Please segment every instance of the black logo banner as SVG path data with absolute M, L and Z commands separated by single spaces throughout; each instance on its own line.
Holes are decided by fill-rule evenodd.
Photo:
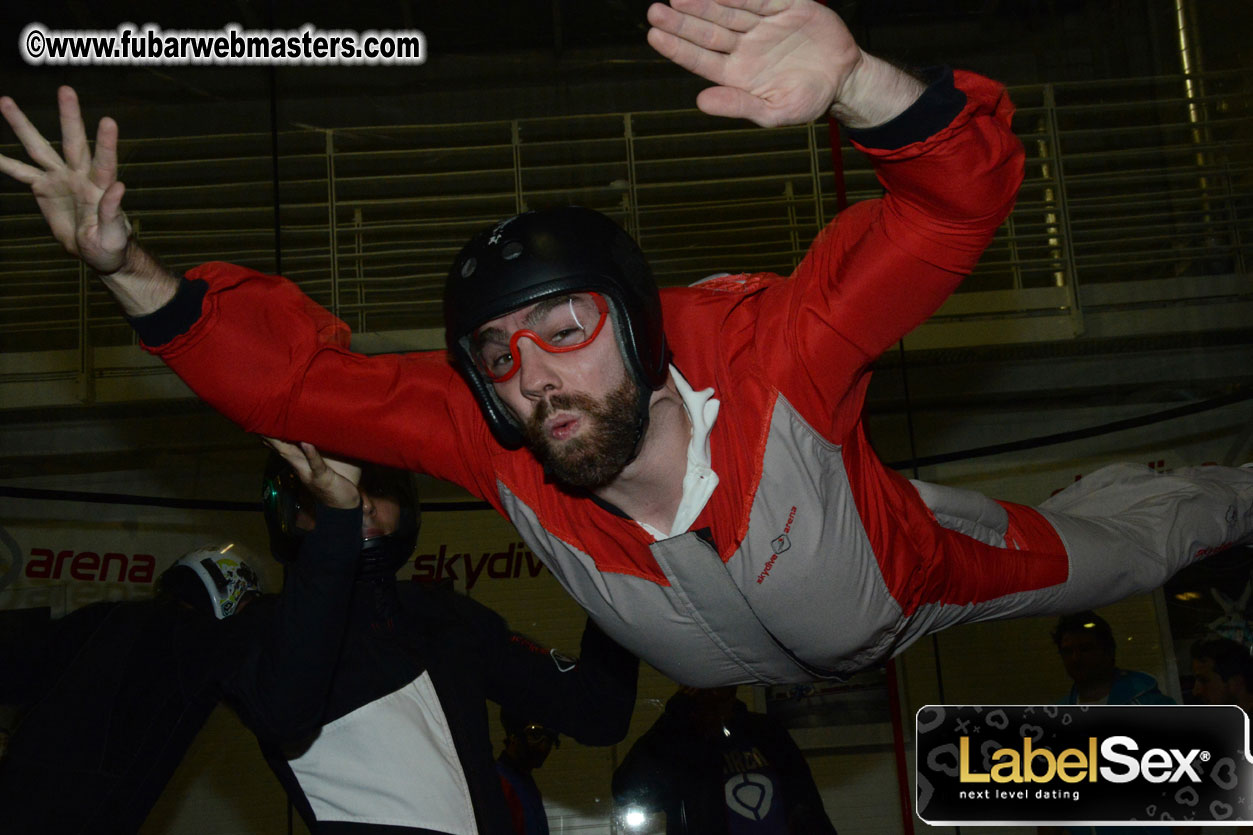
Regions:
M 1210 823 L 1253 821 L 1253 762 L 1246 753 L 1247 716 L 1236 706 L 1165 705 L 1157 706 L 925 706 L 917 712 L 917 814 L 929 824 L 1110 824 L 1152 821 Z

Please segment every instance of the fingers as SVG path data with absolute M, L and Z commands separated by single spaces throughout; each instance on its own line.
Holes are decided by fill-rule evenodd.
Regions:
M 116 180 L 117 170 L 117 147 L 119 131 L 116 121 L 108 117 L 101 119 L 97 129 L 95 154 L 91 161 L 90 179 L 98 188 L 107 189 Z M 78 126 L 82 128 L 81 118 Z
M 326 481 L 341 478 L 351 483 L 354 487 L 359 483 L 361 474 L 361 467 L 344 460 L 322 455 L 311 443 L 301 442 L 298 447 L 304 455 L 309 465 L 312 479 L 316 481 Z
M 716 20 L 712 20 L 695 13 L 686 13 L 681 7 L 675 8 L 655 3 L 649 10 L 648 18 L 654 27 L 703 48 L 725 53 L 731 52 L 735 48 L 740 33 L 750 28 L 752 24 L 743 29 L 733 29 Z M 689 2 L 708 2 L 708 0 L 689 0 Z
M 306 482 L 310 473 L 310 466 L 306 456 L 299 446 L 273 437 L 263 436 L 263 441 L 274 450 L 289 464 L 293 467 L 302 482 Z
M 38 131 L 11 98 L 4 97 L 0 99 L 0 111 L 33 161 L 47 169 L 59 168 L 64 164 L 61 158 L 48 142 Z
M 0 155 L 0 171 L 18 181 L 28 185 L 45 174 L 42 170 L 16 160 Z
M 699 92 L 696 101 L 697 106 L 702 112 L 715 116 L 748 119 L 761 126 L 773 126 L 779 122 L 772 117 L 769 107 L 762 99 L 737 88 L 727 87 L 712 87 Z
M 359 485 L 361 478 L 362 468 L 358 465 L 344 460 L 333 458 L 325 455 L 323 459 L 328 468 L 354 485 Z
M 114 181 L 102 195 L 98 208 L 98 221 L 101 228 L 105 229 L 119 223 L 122 229 L 110 231 L 121 231 L 123 241 L 129 237 L 129 224 L 121 210 L 121 204 L 125 191 L 124 183 Z
M 311 477 L 314 481 L 327 475 L 328 469 L 327 464 L 318 451 L 313 445 L 306 442 L 300 442 L 299 449 L 307 461 Z
M 323 456 L 315 446 L 306 442 L 295 444 L 264 435 L 263 441 L 281 455 L 295 470 L 302 482 L 311 487 L 319 484 L 325 486 L 342 479 L 348 482 L 354 491 L 360 479 L 361 469 L 358 465 L 339 459 L 328 456 Z
M 648 43 L 660 54 L 667 59 L 692 72 L 716 83 L 721 83 L 725 77 L 727 58 L 725 54 L 705 49 L 662 29 L 652 27 L 647 34 Z
M 61 129 L 62 151 L 66 162 L 72 169 L 81 170 L 87 166 L 89 154 L 85 129 L 77 96 L 74 90 L 67 86 L 60 86 L 58 90 L 58 105 Z
M 682 18 L 699 19 L 737 33 L 748 32 L 761 21 L 762 13 L 755 12 L 752 6 L 765 6 L 769 3 L 753 3 L 746 0 L 671 0 L 670 7 L 658 2 L 648 9 L 648 20 L 652 25 L 672 31 L 671 26 L 678 25 Z
M 292 447 L 293 445 L 274 437 L 268 436 L 260 436 L 262 440 L 265 444 L 281 454 L 282 454 L 284 447 Z
M 677 31 L 672 32 L 675 36 L 694 44 L 702 48 L 722 53 L 729 53 L 733 51 L 738 41 L 738 34 L 726 28 L 695 17 L 686 17 Z
M 347 509 L 356 507 L 363 501 L 356 485 L 360 477 L 360 469 L 339 460 L 322 456 L 312 444 L 301 442 L 298 449 L 308 463 L 308 478 L 302 478 L 318 502 L 331 507 Z
M 43 174 L 41 170 L 20 161 L 0 155 L 0 171 L 25 184 L 29 184 Z M 17 133 L 17 125 L 25 118 L 12 98 L 5 96 L 0 98 L 0 112 Z
M 278 452 L 295 471 L 298 477 L 304 484 L 309 485 L 315 482 L 319 473 L 327 471 L 325 465 L 315 448 L 306 444 L 296 444 L 272 438 L 266 438 L 266 443 Z M 308 450 L 312 450 L 311 456 Z
M 716 4 L 726 9 L 727 13 L 740 12 L 757 16 L 767 16 L 779 13 L 795 5 L 795 0 L 716 0 Z
M 67 166 L 76 171 L 90 170 L 90 180 L 101 189 L 107 189 L 116 180 L 118 127 L 115 121 L 109 118 L 102 119 L 97 130 L 97 148 L 93 159 L 90 151 L 77 95 L 71 87 L 63 86 L 58 89 L 58 103 L 64 160 L 39 132 L 10 97 L 0 97 L 0 112 L 11 127 L 33 161 L 42 166 L 43 170 L 0 156 L 0 170 L 20 181 L 28 184 L 43 173 Z

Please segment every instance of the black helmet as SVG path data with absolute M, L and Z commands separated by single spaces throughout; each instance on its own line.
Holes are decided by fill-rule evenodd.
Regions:
M 373 498 L 387 498 L 395 501 L 400 509 L 396 528 L 392 533 L 363 540 L 358 573 L 359 578 L 385 577 L 390 578 L 407 562 L 414 552 L 421 525 L 421 514 L 417 491 L 412 472 L 367 463 L 362 466 L 360 490 Z
M 358 577 L 391 576 L 406 562 L 415 548 L 421 522 L 416 486 L 410 473 L 366 463 L 362 465 L 360 489 L 371 497 L 394 499 L 400 510 L 396 530 L 387 535 L 363 540 Z M 312 498 L 290 465 L 278 453 L 271 453 L 266 465 L 262 489 L 262 505 L 269 536 L 271 554 L 279 563 L 288 564 L 297 558 L 302 540 L 308 530 L 297 524 L 302 511 L 311 517 L 314 511 Z
M 647 394 L 660 387 L 666 379 L 669 359 L 664 335 L 658 291 L 649 266 L 635 241 L 607 216 L 590 209 L 570 206 L 523 213 L 479 232 L 462 250 L 451 267 L 444 294 L 446 341 L 451 359 L 468 383 L 497 439 L 507 448 L 518 448 L 523 441 L 520 429 L 474 361 L 470 339 L 475 329 L 492 319 L 545 298 L 575 292 L 597 292 L 608 301 L 622 356 L 642 391 L 641 402 L 646 410 Z

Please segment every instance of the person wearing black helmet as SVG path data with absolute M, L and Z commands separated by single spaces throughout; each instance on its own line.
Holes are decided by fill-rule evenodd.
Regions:
M 35 628 L 0 629 L 0 703 L 23 706 L 0 765 L 0 804 L 4 817 L 3 831 L 12 835 L 124 835 L 138 830 L 223 693 L 223 683 L 237 670 L 241 618 L 232 617 L 260 593 L 257 577 L 232 544 L 192 550 L 159 576 L 153 600 L 94 603 Z
M 514 835 L 549 835 L 550 831 L 541 791 L 532 773 L 543 766 L 553 749 L 560 746 L 560 734 L 538 722 L 529 721 L 513 711 L 501 709 L 500 722 L 505 732 L 503 749 L 495 762 L 511 817 Z
M 332 469 L 313 447 L 269 440 L 281 454 L 268 463 L 261 495 L 273 556 L 286 565 L 283 596 L 271 596 L 249 607 L 257 628 L 257 652 L 266 658 L 230 692 L 231 703 L 256 734 L 268 762 L 300 815 L 313 832 L 511 833 L 510 817 L 494 766 L 485 708 L 486 698 L 533 716 L 587 744 L 612 744 L 625 736 L 633 708 L 638 661 L 589 622 L 577 664 L 511 632 L 498 614 L 454 592 L 396 581 L 395 573 L 412 553 L 421 523 L 412 475 L 367 464 L 361 468 L 359 489 L 350 482 L 357 475 L 337 461 Z
M 178 280 L 131 239 L 115 172 L 116 124 L 102 120 L 93 161 L 72 90 L 60 91 L 67 163 L 62 162 L 9 99 L 0 108 L 41 168 L 0 158 L 0 169 L 31 185 L 62 244 L 102 274 L 145 343 L 213 406 L 252 431 L 309 439 L 337 452 L 425 472 L 461 485 L 509 517 L 531 549 L 608 633 L 677 681 L 699 687 L 840 677 L 881 661 L 928 633 L 962 622 L 1090 609 L 1157 586 L 1189 561 L 1253 537 L 1253 470 L 1213 467 L 1158 475 L 1144 467 L 1114 466 L 1089 475 L 1037 509 L 902 478 L 878 460 L 860 422 L 872 362 L 938 308 L 972 269 L 1012 206 L 1023 172 L 1023 148 L 1011 129 L 1012 107 L 1001 85 L 971 73 L 942 69 L 909 74 L 861 50 L 838 16 L 815 0 L 694 0 L 649 8 L 649 42 L 661 55 L 715 82 L 696 99 L 705 112 L 769 125 L 800 124 L 831 113 L 872 162 L 886 194 L 845 209 L 817 238 L 791 276 L 738 275 L 658 292 L 639 247 L 611 220 L 588 209 L 564 208 L 524 213 L 484 229 L 455 259 L 446 281 L 446 352 L 361 357 L 346 350 L 346 327 L 285 280 L 228 264 L 207 263 Z

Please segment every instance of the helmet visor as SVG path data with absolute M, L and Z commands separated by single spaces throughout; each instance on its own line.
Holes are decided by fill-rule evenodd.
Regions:
M 600 294 L 589 292 L 558 296 L 539 301 L 528 311 L 523 321 L 524 327 L 510 334 L 498 327 L 481 327 L 471 335 L 471 351 L 477 369 L 493 382 L 505 382 L 520 370 L 519 342 L 524 336 L 548 353 L 564 353 L 584 347 L 594 341 L 601 331 L 608 315 L 608 304 Z

